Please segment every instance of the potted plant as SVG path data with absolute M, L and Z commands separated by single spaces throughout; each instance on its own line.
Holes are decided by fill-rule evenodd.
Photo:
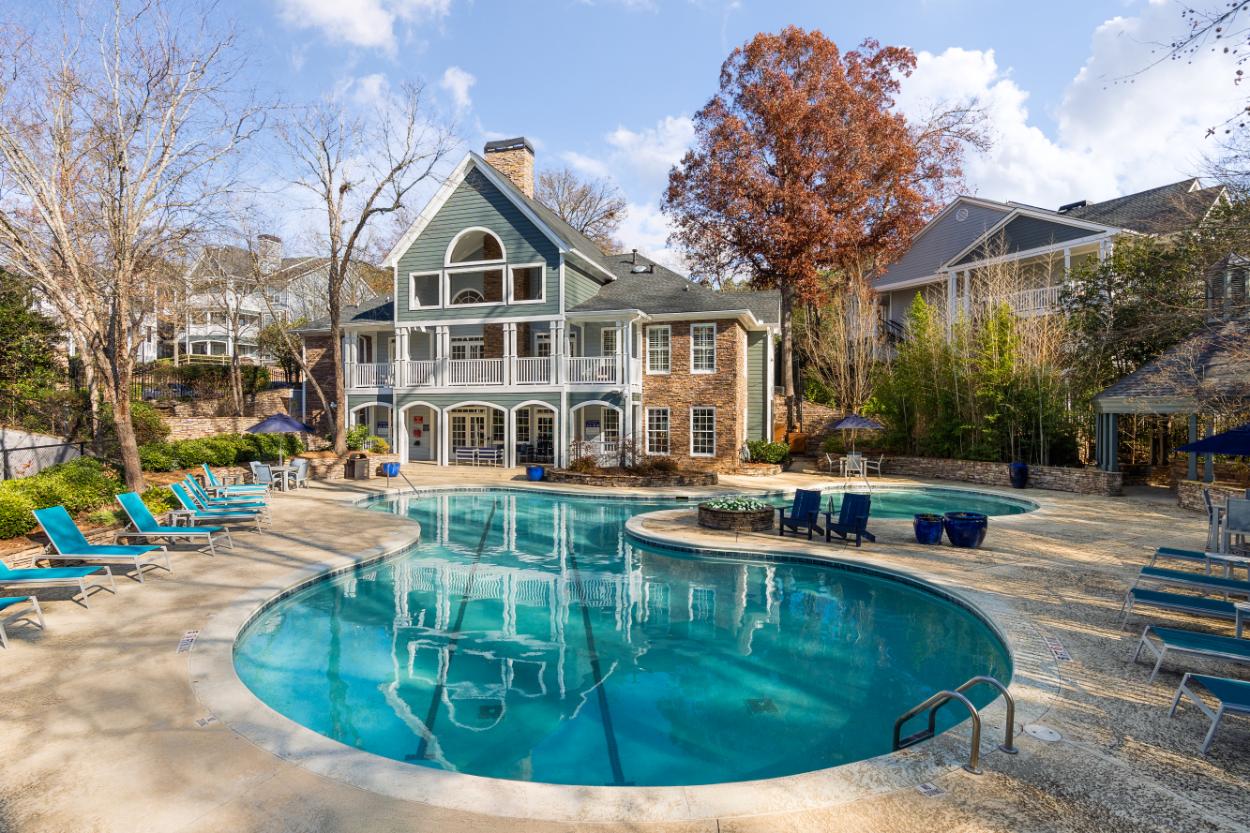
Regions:
M 534 482 L 542 481 L 545 475 L 545 468 L 541 465 L 528 465 L 526 468 L 526 474 L 527 480 Z
M 915 537 L 918 543 L 926 545 L 934 545 L 940 543 L 943 532 L 943 515 L 928 513 L 914 514 L 913 526 Z
M 712 529 L 732 531 L 764 531 L 772 529 L 776 509 L 771 505 L 755 498 L 733 497 L 709 500 L 698 505 L 698 522 L 700 526 Z
M 967 548 L 977 548 L 984 542 L 988 527 L 988 518 L 985 514 L 970 512 L 946 512 L 943 518 L 943 525 L 948 538 L 951 544 L 956 547 Z
M 1009 472 L 1010 482 L 1013 488 L 1021 489 L 1026 488 L 1029 474 L 1029 468 L 1026 462 L 1020 461 L 1014 461 L 1009 464 Z

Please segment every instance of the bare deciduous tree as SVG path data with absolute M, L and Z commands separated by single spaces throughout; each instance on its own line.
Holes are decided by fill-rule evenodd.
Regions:
M 143 478 L 130 411 L 130 388 L 149 286 L 159 280 L 168 251 L 178 251 L 203 212 L 225 188 L 225 161 L 264 124 L 261 111 L 232 89 L 241 65 L 232 34 L 215 32 L 212 10 L 154 0 L 138 3 L 116 0 L 111 3 L 68 7 L 61 31 L 46 36 L 11 34 L 0 51 L 11 64 L 0 77 L 0 256 L 27 275 L 58 313 L 93 374 L 99 394 L 112 409 L 127 487 L 142 490 Z
M 616 185 L 604 179 L 582 179 L 568 167 L 555 170 L 547 170 L 540 172 L 536 186 L 535 197 L 578 231 L 586 235 L 607 252 L 614 252 L 622 248 L 615 238 L 625 214 L 626 202 Z
M 327 301 L 331 352 L 334 374 L 333 400 L 327 403 L 319 385 L 316 389 L 331 417 L 335 452 L 346 453 L 346 396 L 343 362 L 341 318 L 344 286 L 354 259 L 370 245 L 370 230 L 375 221 L 400 211 L 418 185 L 436 176 L 438 166 L 454 147 L 452 126 L 433 120 L 424 105 L 422 85 L 405 84 L 395 95 L 382 98 L 370 112 L 352 116 L 341 101 L 327 101 L 309 108 L 299 117 L 283 125 L 279 131 L 299 172 L 292 184 L 314 195 L 322 224 L 319 255 L 327 258 Z

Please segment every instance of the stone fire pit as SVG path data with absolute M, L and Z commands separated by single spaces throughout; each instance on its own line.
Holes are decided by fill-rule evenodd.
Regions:
M 723 498 L 704 502 L 698 505 L 698 522 L 700 526 L 711 529 L 740 532 L 772 530 L 776 508 L 755 498 Z

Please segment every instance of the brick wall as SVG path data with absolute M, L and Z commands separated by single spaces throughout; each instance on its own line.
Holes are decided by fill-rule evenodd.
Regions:
M 1177 483 L 1177 503 L 1181 508 L 1206 513 L 1205 504 L 1202 494 L 1204 490 L 1210 490 L 1214 502 L 1218 504 L 1222 503 L 1230 497 L 1241 498 L 1246 497 L 1246 487 L 1234 484 L 1224 483 L 1209 483 L 1183 479 Z
M 1008 464 L 981 461 L 895 456 L 886 454 L 882 474 L 959 481 L 991 486 L 1010 487 Z M 1029 487 L 1084 494 L 1114 496 L 1122 494 L 1122 476 L 1120 472 L 1105 472 L 1095 468 L 1076 468 L 1029 465 Z
M 305 337 L 306 360 L 308 364 L 311 376 L 315 378 L 330 399 L 334 400 L 334 376 L 333 355 L 329 335 L 311 335 Z M 319 398 L 310 384 L 307 399 L 308 412 L 302 420 L 314 427 L 320 427 L 325 414 Z
M 484 324 L 483 329 L 483 357 L 489 359 L 504 357 L 504 330 L 502 324 Z
M 258 392 L 255 396 L 246 399 L 244 405 L 244 414 L 266 416 L 281 412 L 286 412 L 290 396 L 299 389 L 272 389 Z M 228 398 L 209 398 L 176 403 L 172 408 L 171 417 L 210 417 L 227 415 L 232 406 Z
M 671 372 L 667 375 L 648 375 L 644 371 L 642 397 L 643 407 L 639 438 L 645 441 L 646 411 L 647 407 L 668 407 L 670 411 L 670 456 L 680 467 L 716 471 L 727 471 L 737 466 L 739 451 L 745 436 L 746 380 L 746 335 L 737 321 L 722 320 L 715 322 L 672 322 L 671 327 Z M 695 374 L 690 373 L 691 323 L 717 323 L 717 369 L 715 373 Z M 690 457 L 690 409 L 694 406 L 712 406 L 716 408 L 716 457 Z

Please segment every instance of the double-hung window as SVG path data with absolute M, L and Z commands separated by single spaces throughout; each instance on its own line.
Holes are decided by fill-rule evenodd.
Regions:
M 692 324 L 691 329 L 691 372 L 696 374 L 703 373 L 714 373 L 716 369 L 716 324 L 712 323 L 705 324 Z
M 602 418 L 601 438 L 604 443 L 616 444 L 619 440 L 619 412 L 610 408 L 602 408 Z
M 690 450 L 691 456 L 702 457 L 710 457 L 715 455 L 716 443 L 716 409 L 712 406 L 694 406 L 691 410 L 690 433 Z
M 615 355 L 617 351 L 617 329 L 609 327 L 601 330 L 601 355 L 606 357 Z
M 484 339 L 479 336 L 452 336 L 450 342 L 450 358 L 454 360 L 479 359 L 484 358 Z
M 647 374 L 668 374 L 671 369 L 671 328 L 666 325 L 647 327 Z
M 647 408 L 646 434 L 647 453 L 654 455 L 668 455 L 670 447 L 670 410 L 666 408 Z

